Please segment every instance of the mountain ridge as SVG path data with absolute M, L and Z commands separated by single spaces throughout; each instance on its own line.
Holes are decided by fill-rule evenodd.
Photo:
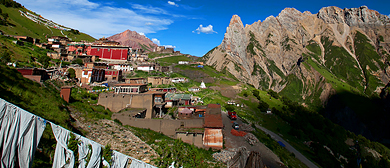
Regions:
M 124 32 L 113 35 L 107 38 L 107 39 L 115 41 L 120 42 L 121 45 L 127 46 L 138 49 L 142 49 L 152 52 L 156 49 L 158 45 L 154 43 L 148 38 L 145 36 L 140 34 L 135 31 L 127 30 L 124 31 Z
M 269 16 L 263 22 L 258 21 L 244 27 L 239 16 L 234 15 L 231 20 L 221 44 L 208 52 L 203 58 L 207 65 L 213 66 L 219 71 L 228 71 L 240 81 L 250 84 L 257 88 L 264 90 L 272 89 L 281 95 L 319 112 L 336 123 L 357 134 L 361 134 L 373 140 L 387 142 L 390 138 L 386 130 L 380 130 L 390 126 L 386 121 L 390 119 L 388 115 L 383 115 L 384 112 L 389 112 L 389 108 L 385 105 L 388 99 L 384 95 L 388 95 L 388 90 L 384 87 L 390 83 L 390 36 L 389 17 L 364 6 L 358 8 L 344 9 L 332 6 L 322 8 L 316 15 L 309 12 L 301 12 L 293 8 L 287 8 L 281 11 L 277 17 Z
M 316 14 L 311 14 L 309 11 L 301 12 L 293 8 L 286 8 L 280 12 L 278 16 L 269 16 L 263 22 L 259 21 L 244 27 L 239 16 L 234 15 L 231 20 L 221 44 L 217 47 L 218 49 L 206 55 L 206 64 L 214 66 L 217 70 L 221 70 L 225 68 L 240 80 L 253 85 L 257 88 L 272 89 L 279 91 L 283 90 L 286 85 L 285 77 L 300 70 L 299 74 L 304 74 L 309 76 L 309 81 L 316 77 L 309 74 L 310 68 L 300 67 L 298 62 L 303 61 L 308 58 L 318 58 L 316 63 L 330 69 L 329 53 L 331 49 L 324 47 L 325 42 L 329 41 L 330 45 L 326 47 L 338 47 L 344 54 L 346 58 L 353 61 L 352 70 L 355 65 L 360 72 L 357 76 L 362 76 L 364 80 L 361 84 L 367 83 L 368 76 L 379 76 L 381 86 L 385 86 L 390 79 L 389 73 L 390 68 L 385 66 L 388 61 L 390 47 L 384 41 L 390 41 L 390 37 L 385 33 L 388 31 L 387 24 L 389 20 L 388 16 L 380 14 L 376 11 L 369 9 L 365 6 L 359 8 L 343 9 L 332 6 L 323 8 Z M 372 67 L 366 68 L 367 64 L 362 62 L 364 58 L 360 55 L 356 56 L 355 41 L 357 36 L 366 39 L 365 43 L 374 47 L 376 52 L 381 58 L 369 63 Z M 346 76 L 344 80 L 341 75 L 330 70 L 330 72 L 342 79 L 341 81 L 347 82 Z M 320 52 L 314 53 L 309 50 L 318 47 Z M 303 55 L 315 54 L 317 56 L 307 57 Z M 380 92 L 380 88 L 375 88 L 376 93 Z M 260 73 L 255 72 L 255 71 L 260 67 Z M 381 69 L 374 72 L 372 69 L 377 69 Z M 337 64 L 342 64 L 336 60 Z M 295 65 L 299 65 L 297 70 Z M 371 91 L 367 95 L 372 95 Z M 374 27 L 378 29 L 373 30 Z

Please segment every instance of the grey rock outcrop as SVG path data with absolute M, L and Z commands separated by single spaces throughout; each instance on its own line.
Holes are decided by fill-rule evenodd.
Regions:
M 333 92 L 328 82 L 315 68 L 310 65 L 301 66 L 307 59 L 311 59 L 318 65 L 328 69 L 330 73 L 335 75 L 341 81 L 347 83 L 353 79 L 349 76 L 355 75 L 358 85 L 368 85 L 365 73 L 369 73 L 382 82 L 378 87 L 390 80 L 390 69 L 387 63 L 390 49 L 389 21 L 389 17 L 381 14 L 364 6 L 358 8 L 344 9 L 332 6 L 323 8 L 315 15 L 307 11 L 303 13 L 293 8 L 285 8 L 277 17 L 271 16 L 266 18 L 263 22 L 259 21 L 244 27 L 240 17 L 234 14 L 226 31 L 225 36 L 221 44 L 206 55 L 206 64 L 214 66 L 218 70 L 225 69 L 242 81 L 253 85 L 258 88 L 281 91 L 288 85 L 291 75 L 301 81 L 304 89 L 300 95 L 304 98 L 318 91 L 323 92 L 321 98 L 325 102 L 326 96 Z M 356 53 L 357 45 L 363 42 L 373 46 L 372 50 L 382 57 L 372 61 L 371 67 L 367 68 L 367 64 L 361 61 L 365 55 L 361 53 Z M 339 75 L 334 70 L 333 66 L 343 66 L 339 60 L 344 58 L 348 59 L 355 74 Z M 344 53 L 343 58 L 331 58 L 332 46 Z M 367 41 L 356 41 L 359 33 L 366 37 Z

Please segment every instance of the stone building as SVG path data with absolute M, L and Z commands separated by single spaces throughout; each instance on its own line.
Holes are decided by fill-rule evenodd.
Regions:
M 103 106 L 109 109 L 114 112 L 118 112 L 123 109 L 128 108 L 141 108 L 146 110 L 145 118 L 151 118 L 160 117 L 164 113 L 165 99 L 165 92 L 147 91 L 147 86 L 144 84 L 116 84 L 113 93 L 101 93 L 99 96 L 98 104 Z

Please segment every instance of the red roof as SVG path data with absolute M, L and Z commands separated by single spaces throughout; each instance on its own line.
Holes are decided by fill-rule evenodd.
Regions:
M 221 113 L 219 114 L 205 114 L 204 122 L 204 124 L 205 122 L 204 127 L 209 128 L 223 128 L 222 116 Z
M 208 104 L 207 107 L 210 108 L 221 108 L 221 105 L 217 104 Z

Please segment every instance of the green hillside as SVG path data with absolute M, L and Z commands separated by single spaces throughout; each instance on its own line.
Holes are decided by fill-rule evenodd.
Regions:
M 43 49 L 36 46 L 31 43 L 27 42 L 24 42 L 22 46 L 14 43 L 12 42 L 17 40 L 16 39 L 8 37 L 2 36 L 0 36 L 0 56 L 2 61 L 5 62 L 10 62 L 15 63 L 16 61 L 17 67 L 47 67 L 51 64 L 53 64 L 50 58 L 49 58 L 46 53 L 50 50 Z M 53 62 L 55 61 L 54 59 Z
M 304 155 L 321 167 L 357 167 L 358 153 L 361 157 L 363 167 L 387 167 L 390 163 L 390 150 L 382 144 L 368 140 L 361 135 L 357 136 L 339 125 L 332 123 L 329 119 L 325 118 L 319 113 L 309 109 L 291 100 L 272 91 L 264 91 L 256 89 L 252 86 L 238 82 L 231 74 L 225 71 L 219 72 L 209 66 L 204 66 L 204 68 L 199 68 L 194 65 L 178 65 L 174 63 L 181 59 L 181 57 L 169 57 L 156 60 L 158 62 L 162 61 L 174 67 L 174 73 L 170 76 L 184 76 L 190 79 L 189 83 L 179 84 L 174 84 L 179 90 L 184 91 L 193 86 L 199 86 L 199 80 L 204 80 L 211 76 L 214 79 L 205 85 L 209 87 L 222 88 L 236 85 L 241 87 L 241 90 L 234 99 L 238 103 L 246 104 L 244 107 L 230 107 L 226 102 L 232 99 L 222 95 L 221 91 L 210 89 L 204 89 L 197 93 L 190 93 L 202 98 L 206 104 L 211 103 L 219 103 L 225 108 L 233 108 L 244 121 L 259 124 L 274 132 L 278 133 Z M 301 163 L 289 152 L 282 148 L 274 141 L 268 137 L 260 129 L 252 132 L 268 147 L 279 156 L 284 164 L 291 167 L 300 167 Z M 314 66 L 326 76 L 326 80 L 333 81 L 335 87 L 340 85 L 340 92 L 351 89 L 349 85 L 342 87 L 344 83 L 339 81 L 326 70 L 327 68 L 311 60 L 304 63 L 308 66 Z M 293 76 L 287 76 L 288 81 L 292 81 L 288 86 L 292 93 L 295 88 L 303 88 L 298 79 L 292 80 Z M 359 150 L 353 146 L 349 146 L 345 141 L 351 141 L 355 142 L 359 141 Z M 271 108 L 275 115 L 265 114 L 264 107 Z M 383 156 L 379 158 L 374 156 L 370 151 L 376 151 Z M 308 146 L 307 142 L 313 142 Z
M 44 43 L 49 37 L 54 36 L 62 36 L 66 35 L 66 36 L 74 41 L 79 41 L 83 40 L 90 41 L 95 41 L 95 39 L 87 34 L 76 31 L 67 31 L 61 30 L 43 25 L 44 24 L 39 24 L 21 15 L 19 11 L 28 12 L 35 15 L 39 17 L 40 16 L 29 10 L 23 7 L 17 8 L 11 7 L 7 7 L 0 3 L 0 8 L 2 11 L 2 13 L 7 13 L 8 15 L 7 24 L 0 25 L 0 29 L 3 33 L 11 35 L 29 36 L 35 38 L 41 39 Z

